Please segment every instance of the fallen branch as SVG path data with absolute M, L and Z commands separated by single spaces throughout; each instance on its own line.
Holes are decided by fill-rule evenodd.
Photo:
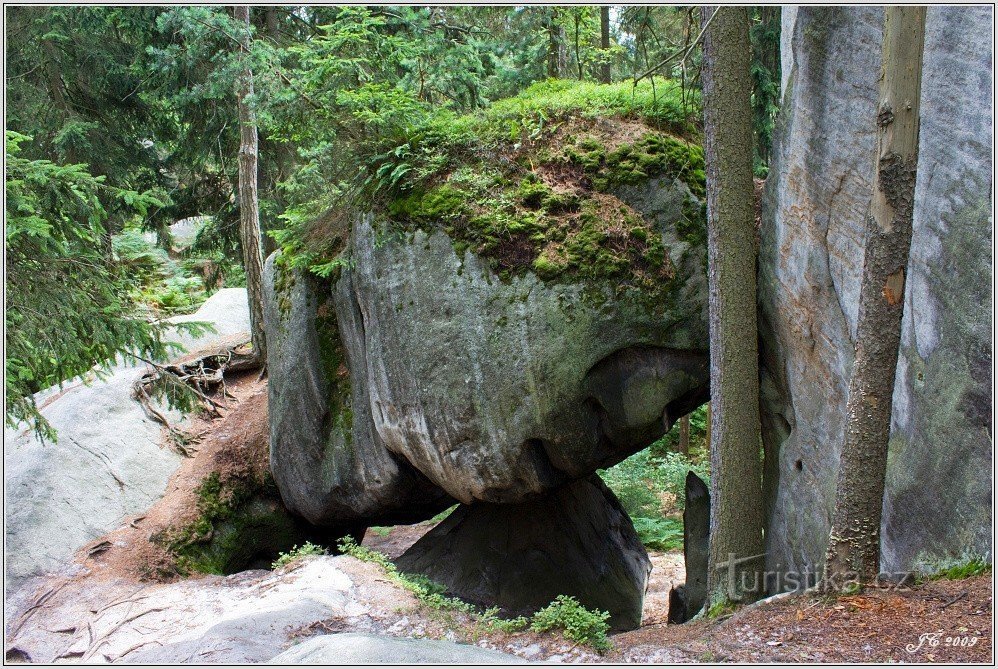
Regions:
M 951 599 L 946 602 L 939 610 L 943 610 L 965 597 L 969 591 L 965 590 Z

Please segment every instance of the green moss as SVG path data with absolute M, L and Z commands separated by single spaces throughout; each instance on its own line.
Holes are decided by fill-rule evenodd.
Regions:
M 388 213 L 395 218 L 421 223 L 427 222 L 436 223 L 454 218 L 464 213 L 469 194 L 457 188 L 446 184 L 429 190 L 417 192 L 392 202 L 388 207 Z
M 706 204 L 694 200 L 690 198 L 685 198 L 683 203 L 682 216 L 676 223 L 676 230 L 681 240 L 694 247 L 706 249 L 707 235 Z
M 326 380 L 330 415 L 334 428 L 342 432 L 348 446 L 352 441 L 353 416 L 352 411 L 352 390 L 349 370 L 347 366 L 346 356 L 340 335 L 334 304 L 329 300 L 318 306 L 315 323 L 319 353 L 323 374 Z
M 223 574 L 229 570 L 238 559 L 238 550 L 245 541 L 243 527 L 249 519 L 239 513 L 251 498 L 260 493 L 267 487 L 267 481 L 254 479 L 230 478 L 223 482 L 218 471 L 208 474 L 196 490 L 198 517 L 188 525 L 168 530 L 163 536 L 157 538 L 163 542 L 174 557 L 177 570 L 182 574 L 193 572 Z
M 534 261 L 532 265 L 532 269 L 541 279 L 546 280 L 553 279 L 565 271 L 565 266 L 551 260 L 544 256 L 538 256 Z
M 274 279 L 274 291 L 277 301 L 277 305 L 279 310 L 283 316 L 287 316 L 292 308 L 291 296 L 291 292 L 295 285 L 296 281 L 295 273 L 285 260 L 285 256 L 279 253 L 275 260 L 274 268 L 275 272 Z
M 694 143 L 660 132 L 649 132 L 632 143 L 622 145 L 609 152 L 598 142 L 581 140 L 573 147 L 567 147 L 564 152 L 565 160 L 580 167 L 591 176 L 593 187 L 601 191 L 608 191 L 623 185 L 632 185 L 656 176 L 668 176 L 683 180 L 694 194 L 702 198 L 705 192 L 705 164 L 702 148 Z

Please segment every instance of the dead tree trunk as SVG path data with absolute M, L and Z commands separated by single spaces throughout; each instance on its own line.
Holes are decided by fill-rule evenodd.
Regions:
M 886 8 L 877 124 L 878 130 L 877 162 L 872 201 L 866 224 L 866 246 L 855 347 L 855 356 L 847 405 L 847 423 L 838 474 L 835 509 L 826 561 L 825 587 L 833 589 L 875 577 L 879 569 L 881 521 L 889 434 L 904 300 L 905 276 L 911 243 L 913 206 L 918 154 L 919 108 L 925 21 L 925 7 L 894 6 Z
M 721 601 L 752 601 L 761 591 L 763 505 L 761 481 L 758 350 L 757 331 L 752 118 L 750 65 L 749 19 L 746 7 L 703 7 L 704 40 L 703 95 L 708 215 L 708 267 L 711 379 L 711 502 L 710 569 L 708 576 L 708 605 Z
M 254 354 L 264 364 L 266 357 L 266 342 L 263 317 L 263 260 L 261 246 L 258 195 L 258 137 L 255 113 L 248 101 L 253 94 L 253 76 L 249 60 L 251 40 L 250 7 L 237 5 L 233 10 L 234 16 L 245 28 L 240 37 L 240 55 L 242 63 L 236 86 L 238 112 L 240 125 L 239 178 L 240 235 L 250 311 L 251 337 Z

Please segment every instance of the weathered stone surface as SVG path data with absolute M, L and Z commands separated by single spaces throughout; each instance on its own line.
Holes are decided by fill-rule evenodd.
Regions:
M 700 612 L 707 600 L 707 584 L 709 567 L 710 493 L 705 482 L 692 471 L 688 471 L 685 482 L 685 501 L 683 515 L 684 559 L 686 582 L 670 591 L 668 618 L 670 623 L 680 623 L 687 622 Z
M 871 194 L 874 162 L 877 85 L 881 58 L 882 8 L 800 8 L 784 14 L 784 97 L 765 197 L 760 253 L 760 329 L 762 348 L 762 406 L 770 512 L 767 545 L 771 571 L 815 572 L 823 562 L 833 507 L 853 349 L 863 257 L 864 220 Z M 989 306 L 991 213 L 991 10 L 935 7 L 928 12 L 917 194 L 901 358 L 896 387 L 883 538 L 884 568 L 893 572 L 969 550 L 989 554 L 991 434 L 990 407 L 990 312 Z
M 149 419 L 131 395 L 132 384 L 143 374 L 146 365 L 121 364 L 110 370 L 110 377 L 87 385 L 77 379 L 39 394 L 36 398 L 42 414 L 58 432 L 57 443 L 41 443 L 29 429 L 5 430 L 4 464 L 6 501 L 6 575 L 8 587 L 15 587 L 28 577 L 37 576 L 55 568 L 81 546 L 115 528 L 125 517 L 144 510 L 162 495 L 168 479 L 179 464 L 180 456 L 163 446 L 162 426 Z M 229 335 L 248 331 L 249 323 L 245 289 L 217 291 L 194 315 L 172 318 L 172 322 L 199 321 L 211 323 L 217 331 L 196 337 L 185 334 L 168 337 L 191 352 Z
M 341 633 L 312 638 L 291 648 L 270 660 L 267 664 L 323 664 L 517 664 L 527 662 L 521 658 L 501 652 L 470 645 L 430 639 L 406 639 L 373 634 L 357 633 Z
M 939 560 L 961 556 L 964 551 L 991 556 L 993 438 L 992 407 L 992 334 L 993 137 L 993 7 L 960 8 L 939 6 L 928 8 L 919 151 L 920 163 L 915 197 L 914 228 L 894 404 L 883 524 L 882 567 L 886 572 L 928 567 Z
M 456 252 L 454 241 L 443 232 L 407 232 L 361 217 L 353 225 L 344 268 L 332 287 L 280 276 L 268 262 L 267 320 L 275 345 L 270 347 L 273 471 L 287 503 L 313 521 L 331 523 L 346 516 L 367 517 L 396 508 L 427 510 L 434 495 L 407 475 L 407 462 L 450 496 L 466 504 L 475 500 L 516 503 L 619 461 L 657 438 L 679 417 L 707 399 L 708 376 L 704 251 L 683 240 L 675 228 L 690 193 L 679 181 L 658 179 L 624 189 L 619 196 L 659 228 L 676 271 L 668 302 L 651 305 L 636 290 L 615 296 L 614 286 L 545 283 L 529 272 L 501 282 L 484 261 L 468 252 Z
M 345 347 L 340 344 L 340 328 L 354 330 L 360 317 L 347 293 L 331 294 L 328 282 L 277 266 L 274 254 L 265 262 L 265 321 L 268 329 L 269 407 L 271 470 L 286 506 L 315 524 L 332 526 L 362 523 L 410 522 L 425 519 L 453 503 L 443 491 L 433 485 L 402 458 L 387 450 L 373 426 L 365 374 L 350 373 L 354 369 L 364 370 L 366 356 L 361 339 L 347 338 Z
M 486 606 L 497 605 L 512 615 L 529 614 L 547 605 L 560 594 L 571 595 L 588 607 L 610 612 L 610 624 L 617 629 L 634 629 L 640 625 L 643 600 L 651 564 L 627 514 L 613 494 L 596 475 L 563 487 L 536 500 L 519 504 L 478 503 L 459 507 L 396 561 L 402 571 L 423 574 L 447 586 L 450 592 L 462 598 Z

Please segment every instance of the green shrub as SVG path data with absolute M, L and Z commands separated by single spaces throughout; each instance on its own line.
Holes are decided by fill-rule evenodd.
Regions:
M 646 449 L 633 455 L 612 467 L 598 472 L 605 483 L 615 494 L 628 514 L 633 518 L 641 517 L 658 518 L 662 516 L 661 502 L 656 493 L 657 472 L 655 460 L 653 460 Z
M 692 471 L 709 485 L 709 465 L 708 461 L 695 462 L 680 453 L 669 452 L 657 464 L 656 479 L 665 490 L 675 495 L 677 508 L 682 509 L 685 503 L 685 482 L 688 472 Z
M 601 653 L 609 651 L 612 647 L 607 637 L 609 613 L 604 611 L 591 611 L 578 602 L 574 597 L 559 595 L 553 603 L 534 614 L 531 630 L 537 632 L 544 632 L 554 629 L 562 629 L 566 638 L 588 645 Z
M 279 553 L 278 557 L 272 564 L 272 569 L 277 569 L 284 566 L 301 557 L 310 556 L 327 555 L 328 551 L 324 547 L 308 542 L 307 542 L 300 546 L 295 546 L 291 551 Z

